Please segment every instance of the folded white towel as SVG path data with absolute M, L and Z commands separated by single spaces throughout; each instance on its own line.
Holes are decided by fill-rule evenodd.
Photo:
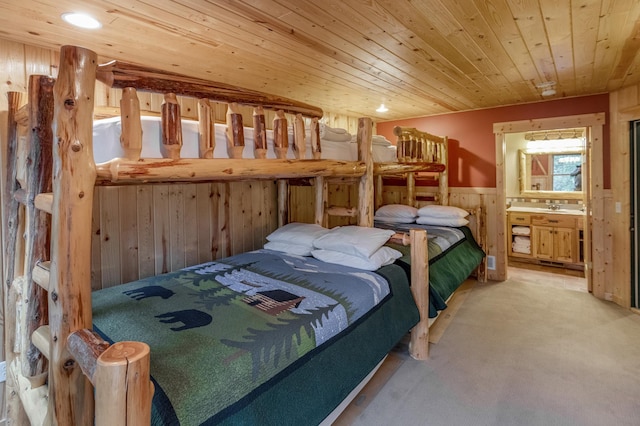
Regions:
M 530 228 L 525 226 L 513 226 L 512 229 L 512 234 L 517 235 L 530 235 Z

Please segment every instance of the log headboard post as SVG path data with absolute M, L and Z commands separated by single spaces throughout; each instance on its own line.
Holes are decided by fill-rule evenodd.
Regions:
M 365 174 L 361 177 L 359 187 L 358 225 L 362 226 L 373 227 L 373 222 L 374 204 L 373 173 L 372 138 L 373 124 L 371 118 L 366 117 L 364 118 L 359 118 L 358 125 L 357 141 L 359 152 L 359 160 L 365 163 L 366 169 Z
M 92 327 L 91 292 L 91 236 L 93 197 L 96 174 L 92 142 L 93 132 L 92 125 L 97 59 L 97 55 L 89 50 L 72 46 L 64 46 L 61 50 L 59 73 L 54 87 L 56 138 L 54 145 L 53 182 L 53 209 L 51 248 L 52 253 L 49 292 L 49 312 L 51 337 L 49 387 L 56 390 L 50 394 L 49 407 L 58 425 L 92 425 L 94 420 L 93 390 L 89 382 L 67 349 L 67 338 L 74 331 Z
M 123 88 L 122 97 L 120 101 L 121 111 L 121 118 L 122 128 L 120 142 L 124 152 L 125 158 L 136 162 L 140 158 L 142 147 L 142 132 L 140 106 L 137 94 L 136 89 L 131 87 Z
M 183 143 L 182 138 L 182 132 L 181 109 L 175 93 L 166 93 L 161 108 L 162 134 L 162 142 L 161 149 L 162 153 L 165 158 L 178 159 L 180 158 Z
M 205 98 L 198 99 L 199 149 L 199 158 L 213 158 L 213 154 L 215 147 L 215 136 L 214 121 L 212 115 L 212 108 L 209 100 Z
M 265 116 L 264 109 L 260 106 L 253 109 L 253 123 L 254 145 L 254 154 L 255 158 L 263 159 L 266 158 L 267 152 L 267 134 Z

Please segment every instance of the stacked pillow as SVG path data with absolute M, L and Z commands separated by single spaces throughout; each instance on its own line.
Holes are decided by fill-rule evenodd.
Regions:
M 382 222 L 391 223 L 414 223 L 418 215 L 418 209 L 411 206 L 399 204 L 391 204 L 385 205 L 377 209 L 374 215 L 374 219 Z
M 267 242 L 263 248 L 283 252 L 294 255 L 307 256 L 311 255 L 323 261 L 368 270 L 376 270 L 385 265 L 390 264 L 403 255 L 400 252 L 384 245 L 395 232 L 391 230 L 356 226 L 336 227 L 330 230 L 315 224 L 291 223 L 276 230 L 267 236 Z
M 429 205 L 419 208 L 418 210 L 418 216 L 415 223 L 428 225 L 451 226 L 464 226 L 469 223 L 466 218 L 469 214 L 466 210 L 453 206 Z
M 317 248 L 311 252 L 315 258 L 326 262 L 344 265 L 366 270 L 376 270 L 383 266 L 393 263 L 397 259 L 402 256 L 400 252 L 384 245 L 395 232 L 391 230 L 356 226 L 334 227 L 327 233 L 315 239 L 313 245 Z
M 304 256 L 310 256 L 313 249 L 314 251 L 313 241 L 317 238 L 329 232 L 329 229 L 316 224 L 298 223 L 293 222 L 285 225 L 277 229 L 266 237 L 268 242 L 263 247 L 272 250 L 281 251 L 290 254 Z

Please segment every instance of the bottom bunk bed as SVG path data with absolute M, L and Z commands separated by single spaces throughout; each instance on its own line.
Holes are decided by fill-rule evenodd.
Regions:
M 65 45 L 61 51 L 58 79 L 48 79 L 46 109 L 31 101 L 22 109 L 12 100 L 11 129 L 44 129 L 42 139 L 26 138 L 25 155 L 18 155 L 19 133 L 12 130 L 8 148 L 10 163 L 6 201 L 13 202 L 8 210 L 6 256 L 11 269 L 6 272 L 5 310 L 7 341 L 7 418 L 14 424 L 105 425 L 144 425 L 152 421 L 167 424 L 299 424 L 320 423 L 360 383 L 406 333 L 411 331 L 411 356 L 425 360 L 428 350 L 428 336 L 426 276 L 427 256 L 426 231 L 411 230 L 411 273 L 375 256 L 393 232 L 384 230 L 386 238 L 364 256 L 371 262 L 359 269 L 335 267 L 303 255 L 283 255 L 266 249 L 91 293 L 92 221 L 96 185 L 129 185 L 267 180 L 277 185 L 278 222 L 286 222 L 287 179 L 312 178 L 316 189 L 316 227 L 331 211 L 326 202 L 327 179 L 359 180 L 358 208 L 335 209 L 373 231 L 373 162 L 371 158 L 371 119 L 359 119 L 359 161 L 260 159 L 181 159 L 171 155 L 180 143 L 168 143 L 166 159 L 139 159 L 140 132 L 123 132 L 122 143 L 137 154 L 98 165 L 94 164 L 92 127 L 95 81 L 106 69 L 96 70 L 97 54 L 85 49 Z M 151 83 L 168 93 L 177 88 L 191 93 L 175 75 L 138 82 L 139 89 Z M 195 94 L 198 99 L 210 99 L 212 86 Z M 354 239 L 349 250 L 361 251 L 363 238 Z M 260 335 L 275 335 L 275 341 L 258 341 Z M 166 103 L 167 116 L 173 116 L 175 104 Z M 126 140 L 136 133 L 136 151 Z M 55 126 L 38 124 L 41 117 L 52 123 L 55 116 Z M 180 133 L 174 129 L 172 141 L 178 141 Z M 308 107 L 298 105 L 293 109 L 307 111 Z
M 151 375 L 154 386 L 152 424 L 318 424 L 333 411 L 419 320 L 419 313 L 412 297 L 406 273 L 397 265 L 389 265 L 373 272 L 322 262 L 312 257 L 294 256 L 271 250 L 258 250 L 155 277 L 95 292 L 93 296 L 94 328 L 108 342 L 133 340 L 146 342 L 151 348 Z
M 427 237 L 429 265 L 429 318 L 434 320 L 447 306 L 447 302 L 459 287 L 475 272 L 478 281 L 486 281 L 485 253 L 483 249 L 484 231 L 482 227 L 483 215 L 481 208 L 466 210 L 451 206 L 438 206 L 432 205 L 419 209 L 404 205 L 387 205 L 379 209 L 376 213 L 374 225 L 378 228 L 389 229 L 399 232 L 408 233 L 412 229 L 424 229 L 427 233 Z M 388 245 L 403 253 L 403 257 L 397 261 L 406 271 L 410 270 L 411 255 L 409 247 L 394 243 Z M 439 212 L 437 217 L 419 216 L 418 212 L 435 211 Z M 475 223 L 475 234 L 468 225 L 468 217 Z

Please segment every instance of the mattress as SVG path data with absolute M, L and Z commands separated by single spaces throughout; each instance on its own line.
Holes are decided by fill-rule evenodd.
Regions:
M 483 260 L 485 253 L 475 240 L 470 229 L 466 226 L 460 227 L 450 227 L 415 224 L 400 224 L 375 221 L 376 227 L 406 232 L 413 228 L 426 229 L 428 241 L 429 267 L 429 292 L 430 298 L 429 317 L 434 318 L 447 307 L 446 302 L 459 286 L 464 282 Z M 405 268 L 406 272 L 410 274 L 410 247 L 393 244 L 388 244 L 403 253 L 403 257 L 396 262 Z
M 121 117 L 113 117 L 94 121 L 93 133 L 94 159 L 96 163 L 106 162 L 114 158 L 123 157 L 124 153 L 120 145 L 121 125 Z M 141 158 L 162 158 L 160 147 L 162 142 L 161 125 L 160 117 L 142 116 L 143 143 Z M 358 157 L 357 143 L 346 141 L 336 141 L 321 139 L 321 158 L 326 159 L 350 161 L 356 161 Z M 199 158 L 198 122 L 193 120 L 182 120 L 183 144 L 181 151 L 181 158 Z M 213 154 L 214 158 L 228 158 L 226 132 L 227 125 L 216 123 L 215 128 L 215 137 L 216 145 Z M 373 144 L 373 162 L 397 162 L 396 146 Z M 254 158 L 254 149 L 253 128 L 244 127 L 245 145 L 242 158 Z M 276 158 L 273 147 L 273 134 L 272 130 L 267 130 L 267 158 Z M 294 146 L 293 132 L 290 132 L 288 158 L 294 159 L 293 144 Z M 310 139 L 307 135 L 307 150 L 305 158 L 309 159 L 313 158 Z
M 155 277 L 98 291 L 93 294 L 94 329 L 108 341 L 136 340 L 146 342 L 151 348 L 151 374 L 155 389 L 152 417 L 153 425 L 246 424 L 318 424 L 326 417 L 417 322 L 419 315 L 411 294 L 406 273 L 398 265 L 389 265 L 374 273 L 337 265 L 330 265 L 309 257 L 292 256 L 270 250 L 257 250 Z

